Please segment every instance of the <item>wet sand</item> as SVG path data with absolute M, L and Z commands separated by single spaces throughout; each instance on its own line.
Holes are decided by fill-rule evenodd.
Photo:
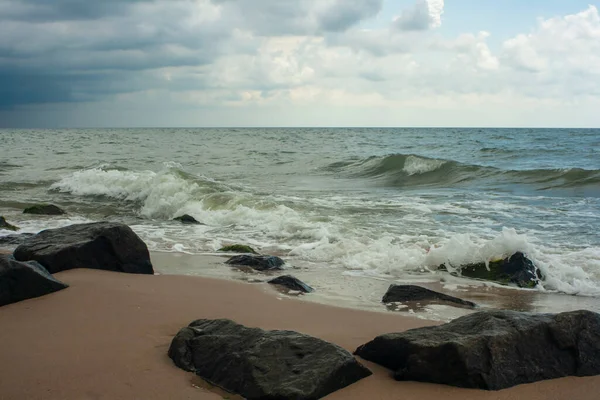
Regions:
M 508 288 L 488 282 L 476 281 L 451 276 L 446 273 L 413 275 L 402 280 L 386 277 L 366 277 L 351 271 L 336 269 L 328 265 L 303 263 L 298 261 L 289 261 L 285 271 L 278 271 L 263 273 L 236 268 L 223 264 L 230 257 L 225 255 L 192 255 L 181 253 L 152 252 L 152 260 L 156 270 L 161 273 L 198 276 L 248 282 L 264 282 L 283 274 L 291 274 L 315 288 L 315 292 L 307 296 L 301 296 L 302 300 L 335 306 L 379 312 L 395 312 L 420 318 L 446 322 L 474 311 L 443 304 L 419 303 L 403 305 L 393 304 L 382 304 L 381 300 L 390 284 L 414 284 L 477 303 L 480 310 L 491 309 L 505 309 L 525 312 L 550 313 L 570 311 L 583 309 L 600 312 L 600 298 L 577 296 L 531 290 Z
M 229 318 L 246 325 L 272 329 L 289 329 L 313 335 L 338 344 L 351 351 L 379 334 L 403 330 L 436 323 L 394 313 L 382 313 L 335 307 L 283 297 L 266 285 L 184 276 L 140 276 L 89 270 L 72 270 L 55 275 L 72 286 L 67 290 L 0 308 L 0 400 L 45 399 L 199 399 L 221 399 L 221 395 L 202 388 L 197 378 L 175 367 L 167 356 L 167 350 L 172 338 L 180 328 L 198 318 Z M 366 362 L 374 375 L 327 397 L 331 399 L 458 399 L 465 400 L 474 399 L 504 400 L 521 399 L 596 399 L 600 388 L 600 377 L 584 378 L 568 378 L 521 386 L 498 392 L 487 392 L 420 383 L 393 381 L 390 371 Z

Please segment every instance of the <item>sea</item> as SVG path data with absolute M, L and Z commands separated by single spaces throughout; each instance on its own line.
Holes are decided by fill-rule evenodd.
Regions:
M 437 270 L 439 265 L 487 261 L 522 251 L 539 267 L 546 280 L 534 291 L 592 298 L 600 297 L 600 129 L 348 128 L 201 128 L 195 129 L 108 129 L 0 130 L 0 214 L 27 232 L 99 220 L 121 221 L 131 226 L 153 252 L 192 255 L 214 255 L 224 244 L 245 243 L 264 253 L 282 256 L 289 265 L 334 279 L 337 275 L 347 281 L 370 279 L 385 282 L 429 281 L 442 283 L 450 290 L 468 282 Z M 53 203 L 68 211 L 64 217 L 22 215 L 24 207 L 38 203 Z M 193 216 L 204 225 L 184 225 L 172 219 L 185 213 Z M 0 229 L 0 236 L 13 233 Z

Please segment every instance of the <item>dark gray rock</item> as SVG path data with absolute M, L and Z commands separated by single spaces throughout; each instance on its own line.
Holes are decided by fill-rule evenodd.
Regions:
M 54 205 L 48 204 L 39 204 L 27 208 L 22 212 L 26 214 L 45 215 L 49 215 L 53 216 L 62 215 L 66 214 L 66 212 L 58 207 Z
M 121 272 L 143 274 L 154 274 L 147 247 L 143 241 L 127 226 L 122 224 L 109 222 L 99 222 L 86 224 L 73 225 L 57 229 L 46 230 L 28 239 L 15 250 L 14 255 L 17 260 L 24 261 L 35 260 L 44 266 L 50 273 L 79 268 L 97 269 Z
M 184 224 L 193 224 L 200 225 L 202 224 L 193 217 L 187 214 L 184 214 L 184 215 L 177 217 L 172 220 L 177 221 L 178 221 Z
M 61 290 L 69 286 L 59 281 L 49 274 L 45 268 L 35 261 L 27 262 L 19 262 L 9 255 L 0 255 L 0 306 L 2 306 L 32 298 L 38 297 Z
M 230 392 L 238 394 L 250 400 L 268 400 L 283 399 L 306 400 L 319 399 L 372 374 L 369 370 L 356 361 L 352 355 L 338 346 L 310 336 L 290 331 L 267 331 L 256 328 L 248 328 L 228 320 L 197 320 L 181 330 L 172 341 L 168 354 L 177 366 L 187 371 L 194 372 L 205 380 Z
M 489 390 L 499 390 L 521 384 L 569 376 L 590 376 L 600 374 L 600 314 L 588 311 L 580 311 L 557 314 L 532 314 L 509 311 L 489 311 L 465 316 L 444 325 L 411 330 L 401 333 L 383 335 L 358 348 L 355 353 L 365 359 L 395 370 L 395 379 L 405 381 L 418 381 Z
M 0 229 L 15 231 L 19 230 L 19 228 L 18 227 L 11 224 L 6 221 L 5 217 L 1 216 L 0 217 Z
M 484 262 L 459 266 L 460 276 L 476 279 L 491 281 L 506 285 L 513 284 L 523 288 L 533 288 L 538 285 L 540 280 L 543 278 L 539 270 L 532 261 L 521 252 L 517 252 L 511 256 L 504 259 L 490 261 L 487 266 Z M 442 265 L 439 269 L 446 270 L 446 266 Z
M 284 261 L 280 258 L 275 256 L 259 255 L 241 255 L 230 258 L 226 263 L 232 265 L 248 266 L 256 270 L 260 271 L 279 270 L 283 270 Z
M 268 281 L 269 284 L 278 285 L 282 286 L 294 291 L 299 291 L 305 293 L 310 293 L 314 291 L 314 289 L 305 283 L 291 275 L 282 276 Z
M 385 303 L 398 302 L 425 301 L 436 302 L 451 303 L 466 307 L 472 308 L 477 307 L 475 303 L 451 296 L 433 291 L 422 287 L 411 285 L 396 285 L 392 284 L 381 301 Z

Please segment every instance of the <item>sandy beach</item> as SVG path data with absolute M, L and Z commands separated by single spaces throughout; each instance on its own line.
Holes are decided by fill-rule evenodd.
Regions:
M 166 354 L 171 340 L 180 328 L 198 318 L 228 318 L 242 324 L 269 329 L 290 329 L 319 337 L 337 344 L 351 351 L 379 334 L 404 330 L 435 323 L 392 313 L 381 313 L 334 307 L 280 296 L 271 287 L 217 279 L 173 275 L 143 276 L 88 270 L 74 270 L 56 274 L 57 278 L 69 284 L 70 288 L 50 295 L 17 303 L 0 308 L 0 400 L 45 399 L 220 399 L 222 395 L 205 387 L 198 378 L 175 367 Z M 331 399 L 546 399 L 596 399 L 600 386 L 600 377 L 586 378 L 568 378 L 525 385 L 498 392 L 489 392 L 418 383 L 393 381 L 390 371 L 365 361 L 374 375 L 327 397 Z

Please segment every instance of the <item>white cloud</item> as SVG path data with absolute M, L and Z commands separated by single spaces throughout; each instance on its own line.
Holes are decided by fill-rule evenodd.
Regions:
M 553 70 L 559 70 L 563 71 L 576 69 L 586 73 L 600 74 L 600 15 L 596 6 L 589 6 L 586 10 L 575 14 L 543 20 L 539 20 L 537 28 L 528 34 L 521 34 L 504 42 L 503 47 L 505 59 L 515 67 L 534 72 L 541 72 Z
M 498 69 L 500 64 L 498 59 L 492 52 L 486 42 L 486 40 L 491 34 L 487 32 L 483 31 L 476 35 L 472 34 L 462 34 L 457 39 L 446 44 L 447 48 L 451 51 L 458 52 L 457 57 L 464 57 L 466 62 L 465 65 L 469 65 L 473 68 L 484 70 L 494 70 Z
M 565 16 L 538 20 L 537 27 L 528 34 L 520 34 L 503 43 L 502 64 L 511 67 L 514 84 L 519 84 L 521 93 L 537 93 L 538 95 L 571 101 L 588 96 L 600 97 L 600 15 L 597 7 L 589 6 L 585 11 Z
M 442 21 L 441 17 L 444 11 L 444 0 L 418 0 L 412 8 L 405 10 L 394 20 L 394 24 L 397 29 L 405 31 L 414 31 L 438 28 L 442 25 Z

